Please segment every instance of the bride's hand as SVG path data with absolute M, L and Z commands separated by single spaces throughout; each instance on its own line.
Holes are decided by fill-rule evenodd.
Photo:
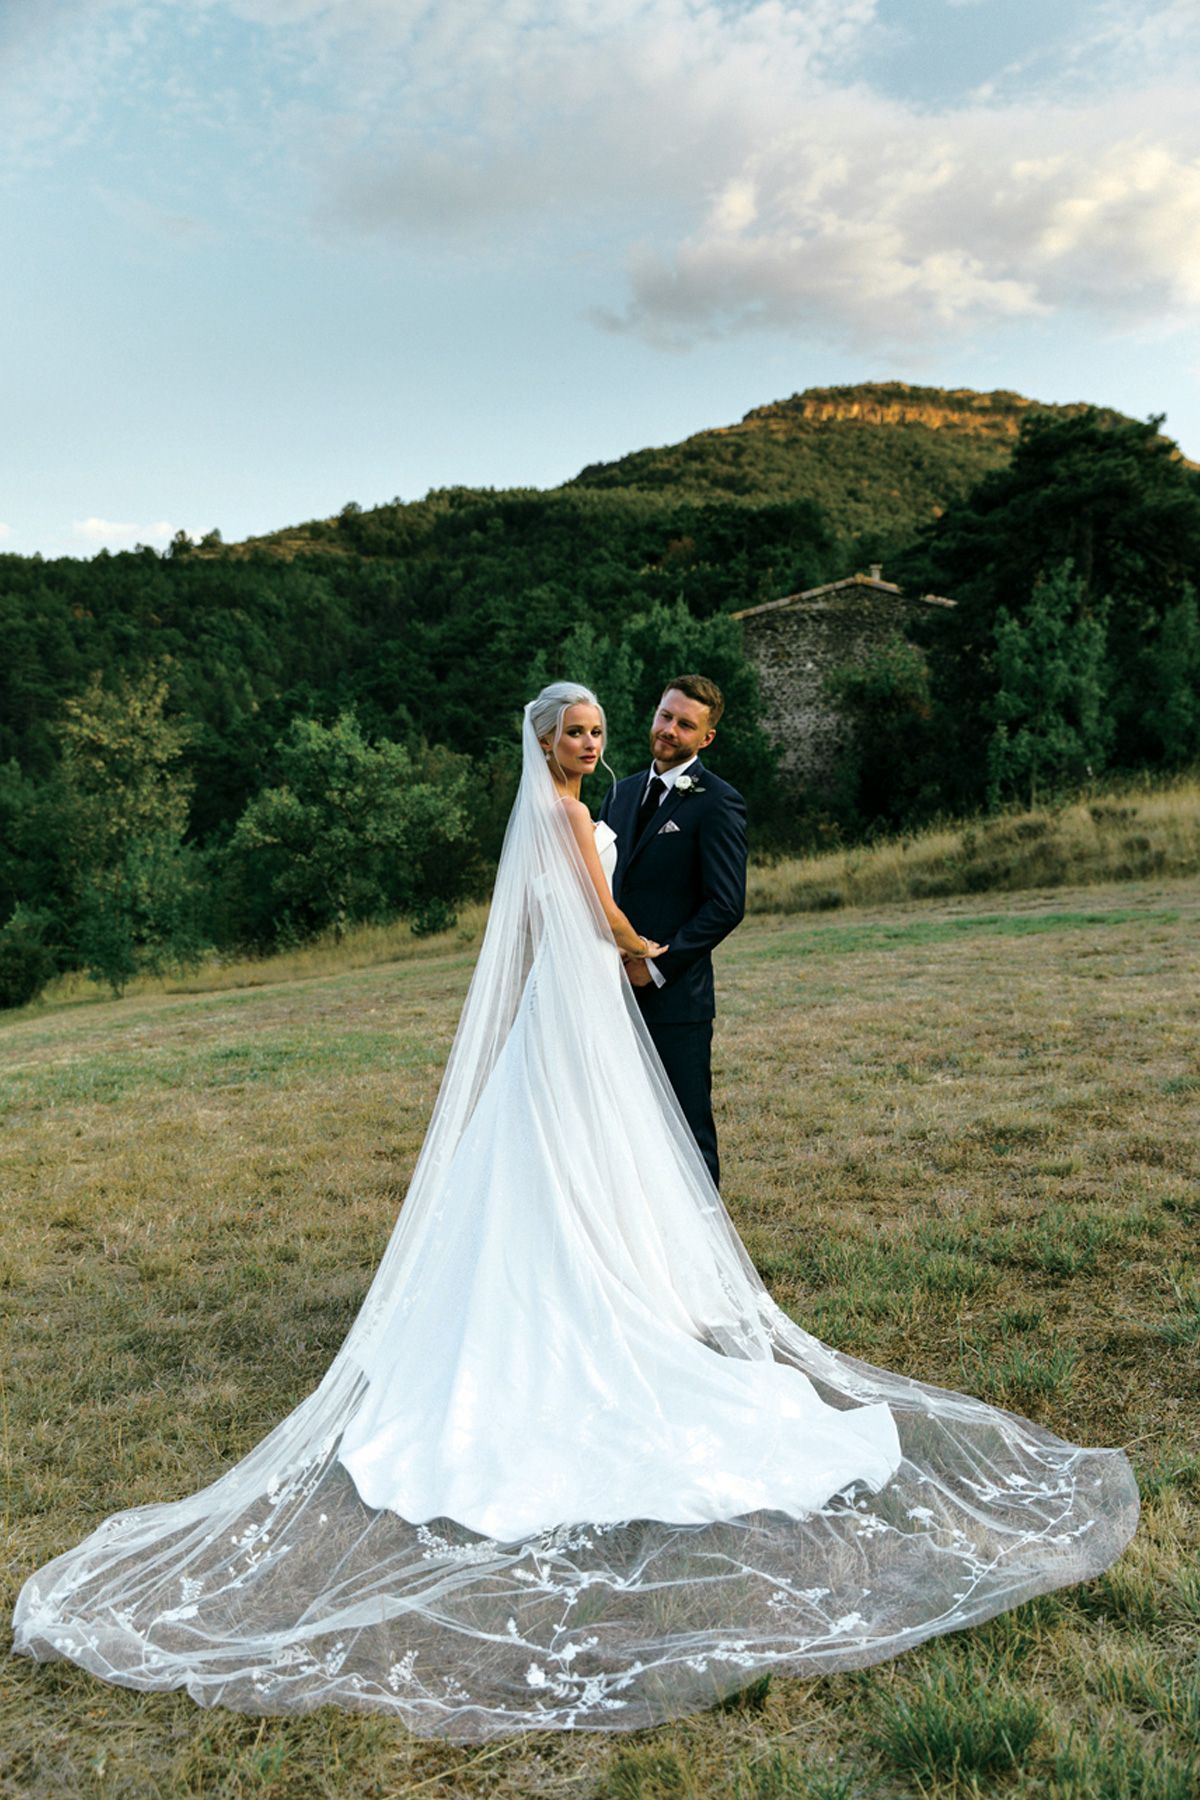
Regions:
M 640 953 L 645 960 L 652 960 L 665 954 L 670 946 L 662 944 L 644 937 L 643 942 L 646 948 Z

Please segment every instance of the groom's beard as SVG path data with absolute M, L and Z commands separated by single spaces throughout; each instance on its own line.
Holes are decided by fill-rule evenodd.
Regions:
M 696 753 L 678 744 L 671 745 L 663 742 L 652 728 L 649 737 L 652 758 L 659 769 L 665 771 L 691 759 Z

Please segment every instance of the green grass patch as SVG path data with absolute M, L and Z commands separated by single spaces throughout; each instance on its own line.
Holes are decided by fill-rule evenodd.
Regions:
M 766 1756 L 743 1762 L 737 1776 L 734 1791 L 735 1800 L 857 1800 L 863 1791 L 855 1777 L 843 1772 L 809 1771 L 797 1758 L 777 1748 Z
M 1139 1471 L 1139 1484 L 1144 1499 L 1154 1499 L 1162 1494 L 1177 1491 L 1192 1498 L 1200 1499 L 1200 1449 L 1190 1447 L 1182 1449 L 1169 1446 L 1160 1451 L 1154 1462 L 1149 1468 Z
M 597 1793 L 601 1800 L 686 1800 L 690 1786 L 684 1766 L 673 1752 L 643 1748 L 616 1756 L 605 1771 Z
M 1182 1667 L 1151 1651 L 1136 1649 L 1119 1662 L 1101 1664 L 1094 1678 L 1095 1690 L 1105 1699 L 1121 1706 L 1134 1716 L 1143 1728 L 1166 1726 L 1200 1746 L 1200 1661 Z
M 1135 924 L 1176 923 L 1179 917 L 1177 910 L 1126 909 L 1107 911 L 1016 914 L 990 913 L 943 919 L 915 919 L 889 924 L 870 922 L 851 925 L 826 925 L 805 929 L 784 929 L 761 941 L 756 953 L 759 957 L 774 960 L 823 956 L 842 957 L 905 946 L 921 947 L 954 942 L 982 933 L 1019 938 L 1062 932 Z
M 391 1068 L 441 1067 L 443 1045 L 388 1032 L 359 1030 L 338 1035 L 273 1033 L 259 1038 L 180 1050 L 159 1047 L 105 1055 L 88 1055 L 53 1064 L 29 1064 L 0 1075 L 0 1111 L 43 1108 L 80 1103 L 117 1106 L 130 1097 L 147 1093 L 233 1089 L 254 1085 L 288 1086 L 309 1079 L 327 1079 L 332 1055 L 344 1074 Z
M 1200 1280 L 1188 1269 L 1171 1272 L 1169 1283 L 1175 1306 L 1163 1316 L 1150 1324 L 1152 1332 L 1170 1346 L 1181 1348 L 1200 1344 Z
M 968 1660 L 965 1665 L 938 1660 L 916 1681 L 879 1703 L 867 1741 L 893 1772 L 922 1788 L 932 1782 L 991 1776 L 1020 1767 L 1045 1724 L 1043 1708 L 1032 1698 L 996 1677 L 995 1669 L 979 1670 Z
M 1053 1764 L 1054 1800 L 1195 1800 L 1200 1790 L 1200 1754 L 1194 1749 L 1181 1751 L 1159 1742 L 1146 1742 L 1129 1730 L 1115 1732 L 1093 1728 L 1084 1735 L 1072 1736 L 1056 1753 Z
M 1080 1354 L 1075 1345 L 1054 1340 L 1029 1342 L 1022 1334 L 1015 1339 L 1002 1325 L 997 1333 L 964 1339 L 960 1360 L 962 1387 L 994 1401 L 1013 1411 L 1038 1413 L 1046 1400 L 1061 1404 L 1073 1391 L 1080 1366 Z

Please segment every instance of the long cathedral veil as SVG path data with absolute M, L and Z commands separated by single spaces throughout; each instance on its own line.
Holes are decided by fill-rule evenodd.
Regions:
M 198 1703 L 264 1713 L 302 1712 L 326 1703 L 393 1714 L 419 1733 L 472 1741 L 528 1728 L 636 1729 L 710 1704 L 767 1670 L 809 1674 L 866 1665 L 1105 1568 L 1136 1526 L 1137 1488 L 1120 1451 L 1080 1449 L 1003 1410 L 872 1367 L 820 1344 L 776 1308 L 753 1269 L 664 1081 L 526 711 L 521 784 L 505 838 L 485 937 L 426 1138 L 398 1223 L 358 1317 L 320 1387 L 240 1462 L 192 1497 L 118 1513 L 27 1581 L 15 1612 L 15 1649 L 41 1659 L 68 1658 L 108 1681 L 146 1690 L 185 1687 Z M 598 1256 L 615 1269 L 629 1244 L 627 1283 L 643 1282 L 710 1357 L 798 1368 L 833 1409 L 888 1409 L 904 1458 L 878 1491 L 852 1483 L 800 1517 L 767 1507 L 709 1520 L 621 1516 L 619 1496 L 599 1497 L 586 1517 L 561 1516 L 550 1494 L 531 1493 L 520 1531 L 474 1529 L 453 1515 L 412 1517 L 366 1503 L 341 1456 L 421 1298 L 438 1292 L 465 1246 L 485 1245 L 495 1208 L 545 1203 L 549 1240 L 503 1244 L 502 1255 L 517 1272 L 549 1256 L 567 1280 L 574 1260 Z M 502 1462 L 509 1493 L 518 1494 L 534 1420 L 525 1433 L 477 1449 Z M 586 1082 L 565 1087 L 559 1076 L 582 1023 L 597 1050 Z M 603 1319 L 582 1321 L 603 1371 Z M 469 1467 L 474 1450 L 450 1440 L 434 1448 Z M 516 1321 L 489 1319 L 499 1352 Z M 515 1128 L 496 1095 L 523 1109 Z

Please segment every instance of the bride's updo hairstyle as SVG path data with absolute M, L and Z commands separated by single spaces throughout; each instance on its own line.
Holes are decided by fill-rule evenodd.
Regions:
M 615 782 L 615 773 L 605 759 L 604 752 L 607 742 L 607 722 L 604 708 L 594 693 L 581 684 L 565 681 L 549 683 L 529 704 L 527 711 L 533 730 L 540 742 L 548 737 L 553 745 L 560 735 L 565 712 L 573 705 L 584 704 L 593 706 L 599 711 L 604 737 L 599 761 Z

